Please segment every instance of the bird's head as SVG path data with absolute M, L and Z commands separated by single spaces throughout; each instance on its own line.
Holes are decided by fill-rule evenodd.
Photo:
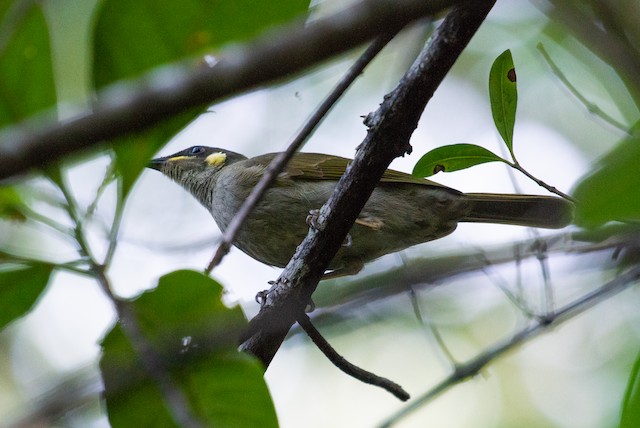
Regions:
M 168 156 L 152 159 L 147 166 L 159 171 L 182 186 L 198 199 L 202 203 L 206 205 L 207 200 L 210 196 L 210 192 L 219 171 L 230 164 L 247 159 L 243 155 L 223 149 L 204 146 L 193 146 Z

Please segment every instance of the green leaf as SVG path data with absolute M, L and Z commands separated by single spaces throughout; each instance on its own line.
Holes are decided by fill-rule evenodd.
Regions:
M 283 0 L 276 2 L 256 2 L 252 0 L 225 1 L 195 0 L 176 1 L 172 0 L 104 0 L 98 10 L 93 43 L 93 82 L 97 89 L 114 82 L 139 76 L 152 68 L 185 58 L 212 52 L 224 44 L 245 40 L 272 26 L 286 22 L 308 10 L 309 0 Z M 123 177 L 123 192 L 125 196 L 150 159 L 168 140 L 197 116 L 202 110 L 196 110 L 181 115 L 141 134 L 120 139 L 114 143 L 117 170 Z
M 7 324 L 24 315 L 32 308 L 48 284 L 54 266 L 43 263 L 34 263 L 29 265 L 7 266 L 0 267 L 0 328 L 4 328 Z
M 640 426 L 640 352 L 636 358 L 636 359 L 630 375 L 622 407 L 620 424 L 620 428 L 635 428 Z
M 0 187 L 0 218 L 17 221 L 22 221 L 26 220 L 23 209 L 26 205 L 16 190 L 12 187 Z
M 156 289 L 145 293 L 130 303 L 141 331 L 147 341 L 161 358 L 175 386 L 182 391 L 193 414 L 207 426 L 262 426 L 277 427 L 275 411 L 263 377 L 264 369 L 258 361 L 237 351 L 238 335 L 246 326 L 246 320 L 238 307 L 228 308 L 221 301 L 222 287 L 209 277 L 195 271 L 177 271 L 162 277 Z M 155 381 L 150 379 L 119 323 L 102 340 L 103 353 L 100 364 L 105 386 L 105 394 L 110 424 L 114 427 L 147 426 L 176 426 L 169 413 L 165 400 Z
M 173 0 L 104 0 L 99 10 L 94 39 L 94 81 L 97 88 L 121 79 L 133 77 L 156 66 L 191 56 L 201 55 L 232 41 L 236 42 L 244 40 L 264 31 L 268 27 L 286 22 L 308 10 L 309 0 L 281 0 L 277 2 L 257 2 L 253 0 L 220 1 L 202 0 L 186 0 L 178 2 Z
M 595 227 L 610 221 L 640 221 L 640 174 L 638 174 L 638 165 L 640 165 L 640 136 L 635 136 L 624 140 L 596 165 L 593 172 L 582 178 L 573 192 L 573 196 L 578 202 L 576 208 L 576 224 L 585 227 Z
M 33 2 L 23 14 L 19 11 L 25 3 L 17 0 L 0 2 L 0 20 L 3 24 L 0 45 L 0 126 L 20 121 L 54 105 L 56 100 L 48 32 L 45 20 L 41 8 L 37 2 Z
M 412 174 L 417 177 L 427 177 L 442 171 L 445 172 L 450 172 L 468 168 L 479 164 L 498 161 L 508 163 L 507 161 L 488 150 L 480 146 L 469 144 L 457 144 L 439 147 L 428 152 L 419 159 L 414 168 Z
M 496 127 L 513 157 L 513 136 L 517 104 L 517 88 L 515 68 L 510 50 L 506 50 L 500 55 L 496 59 L 491 67 L 489 79 L 489 90 L 491 107 L 493 119 Z

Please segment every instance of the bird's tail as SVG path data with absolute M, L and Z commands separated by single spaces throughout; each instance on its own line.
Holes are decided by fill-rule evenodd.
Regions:
M 477 193 L 464 194 L 471 206 L 470 213 L 460 221 L 494 223 L 553 229 L 567 226 L 573 219 L 574 208 L 572 203 L 564 199 L 550 196 L 502 194 Z

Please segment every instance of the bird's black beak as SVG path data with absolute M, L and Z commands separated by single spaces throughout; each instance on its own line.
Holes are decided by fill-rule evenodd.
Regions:
M 166 158 L 155 158 L 157 159 L 152 159 L 147 165 L 148 168 L 154 169 L 160 171 L 161 171 L 162 167 L 166 162 Z

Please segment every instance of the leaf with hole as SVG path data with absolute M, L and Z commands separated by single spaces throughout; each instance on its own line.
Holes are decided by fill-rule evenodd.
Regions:
M 440 172 L 450 172 L 465 169 L 477 165 L 489 162 L 508 162 L 492 152 L 480 146 L 469 144 L 457 144 L 439 147 L 428 152 L 419 159 L 414 168 L 412 174 L 417 177 L 428 177 Z
M 517 82 L 515 68 L 510 50 L 506 50 L 496 58 L 491 68 L 489 78 L 489 89 L 490 101 L 493 119 L 496 127 L 512 156 L 513 156 L 513 136 L 517 105 Z

